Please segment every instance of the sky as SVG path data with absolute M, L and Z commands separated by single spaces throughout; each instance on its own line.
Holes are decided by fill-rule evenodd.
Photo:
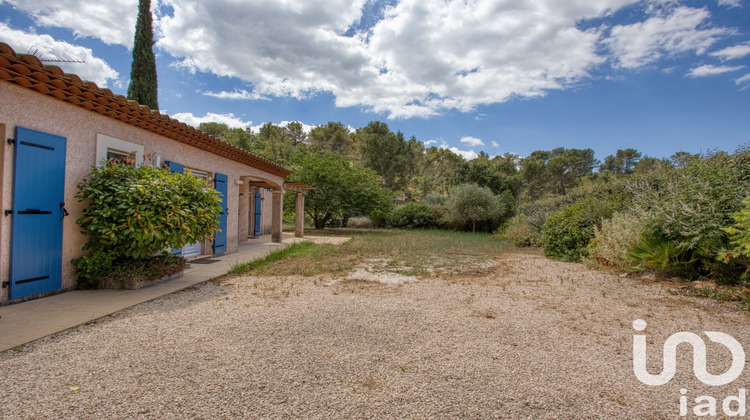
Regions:
M 482 150 L 492 156 L 508 152 L 525 156 L 535 150 L 550 150 L 557 147 L 594 149 L 599 160 L 619 149 L 634 148 L 651 157 L 667 157 L 678 151 L 698 153 L 716 149 L 730 151 L 750 142 L 750 0 L 642 0 L 152 0 L 160 111 L 194 126 L 204 121 L 223 122 L 233 127 L 257 127 L 266 122 L 300 121 L 308 128 L 335 120 L 356 129 L 378 120 L 431 146 L 449 148 L 470 160 Z M 65 70 L 124 96 L 127 92 L 138 0 L 0 0 L 0 39 L 19 53 L 33 53 L 41 58 L 86 61 L 59 65 Z

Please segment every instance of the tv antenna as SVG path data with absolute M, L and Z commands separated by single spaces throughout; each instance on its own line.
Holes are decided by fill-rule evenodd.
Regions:
M 64 63 L 68 64 L 70 63 L 81 64 L 85 64 L 85 60 L 60 59 L 47 59 L 43 58 L 44 54 L 40 52 L 38 48 L 34 48 L 34 46 L 31 46 L 26 54 L 32 55 L 38 58 L 41 62 L 46 63 Z

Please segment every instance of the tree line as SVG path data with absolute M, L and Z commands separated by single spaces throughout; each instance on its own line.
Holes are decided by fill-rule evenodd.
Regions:
M 290 167 L 296 180 L 319 188 L 308 195 L 307 213 L 317 227 L 348 225 L 411 228 L 431 227 L 496 232 L 515 245 L 541 247 L 549 257 L 569 261 L 587 260 L 632 270 L 646 270 L 693 278 L 707 275 L 733 282 L 747 278 L 750 256 L 748 235 L 750 202 L 750 153 L 746 145 L 731 154 L 717 151 L 699 155 L 680 151 L 665 159 L 651 158 L 632 148 L 621 149 L 599 161 L 592 149 L 560 148 L 535 151 L 524 157 L 509 153 L 493 157 L 483 152 L 469 161 L 448 149 L 425 144 L 414 137 L 406 139 L 402 132 L 392 132 L 386 123 L 376 121 L 352 130 L 337 121 L 316 127 L 306 135 L 300 123 L 290 123 L 283 127 L 265 123 L 258 131 L 234 129 L 215 123 L 201 125 L 201 129 L 254 153 Z
M 503 197 L 506 207 L 512 204 L 513 209 L 503 212 L 509 214 L 519 205 L 547 197 L 566 194 L 583 183 L 647 171 L 661 160 L 644 156 L 634 149 L 618 150 L 615 155 L 607 156 L 603 162 L 597 160 L 592 149 L 574 149 L 558 148 L 548 151 L 538 150 L 523 158 L 515 154 L 509 153 L 492 157 L 482 151 L 476 159 L 467 160 L 445 147 L 427 146 L 413 136 L 407 139 L 402 132 L 393 132 L 386 123 L 374 121 L 363 127 L 352 129 L 337 121 L 315 127 L 307 134 L 300 122 L 291 122 L 285 125 L 266 123 L 256 129 L 230 128 L 226 124 L 212 122 L 200 124 L 199 129 L 243 149 L 292 169 L 301 177 L 319 187 L 323 185 L 322 172 L 317 179 L 303 167 L 317 165 L 321 159 L 326 160 L 328 167 L 347 172 L 350 179 L 358 179 L 361 184 L 367 177 L 363 170 L 367 169 L 375 174 L 377 179 L 369 184 L 377 184 L 382 190 L 383 195 L 402 198 L 404 202 L 435 201 L 435 196 L 449 197 L 452 189 L 460 185 L 473 184 L 490 190 L 494 195 Z M 372 195 L 369 205 L 339 205 L 338 209 L 310 215 L 319 229 L 337 219 L 337 213 L 348 213 L 352 216 L 366 214 L 380 207 L 387 198 L 378 198 Z M 351 190 L 343 186 L 344 179 L 336 184 L 339 191 Z M 481 227 L 486 230 L 498 224 L 500 220 Z

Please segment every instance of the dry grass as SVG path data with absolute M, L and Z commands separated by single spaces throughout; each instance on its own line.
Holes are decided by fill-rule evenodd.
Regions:
M 388 271 L 406 276 L 423 277 L 434 275 L 446 277 L 470 277 L 487 274 L 493 265 L 493 258 L 507 251 L 510 247 L 503 241 L 488 235 L 428 230 L 416 231 L 347 229 L 327 229 L 321 234 L 328 235 L 352 236 L 351 240 L 342 245 L 311 245 L 285 258 L 272 261 L 268 263 L 251 267 L 247 270 L 237 270 L 235 274 L 243 273 L 262 276 L 328 276 L 332 278 L 345 277 L 354 267 L 377 260 L 375 270 Z M 314 231 L 308 234 L 321 233 Z

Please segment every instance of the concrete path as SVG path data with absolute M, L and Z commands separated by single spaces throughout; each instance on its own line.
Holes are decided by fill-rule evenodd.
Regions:
M 338 244 L 344 242 L 350 238 L 310 237 L 296 238 L 291 234 L 284 233 L 282 243 L 271 243 L 269 235 L 247 241 L 241 244 L 237 253 L 211 258 L 220 260 L 209 264 L 192 263 L 182 277 L 136 290 L 75 290 L 47 297 L 0 307 L 0 352 L 60 331 L 71 328 L 135 305 L 169 294 L 222 275 L 228 272 L 233 265 L 264 257 L 274 250 L 283 248 L 295 242 L 307 241 Z

